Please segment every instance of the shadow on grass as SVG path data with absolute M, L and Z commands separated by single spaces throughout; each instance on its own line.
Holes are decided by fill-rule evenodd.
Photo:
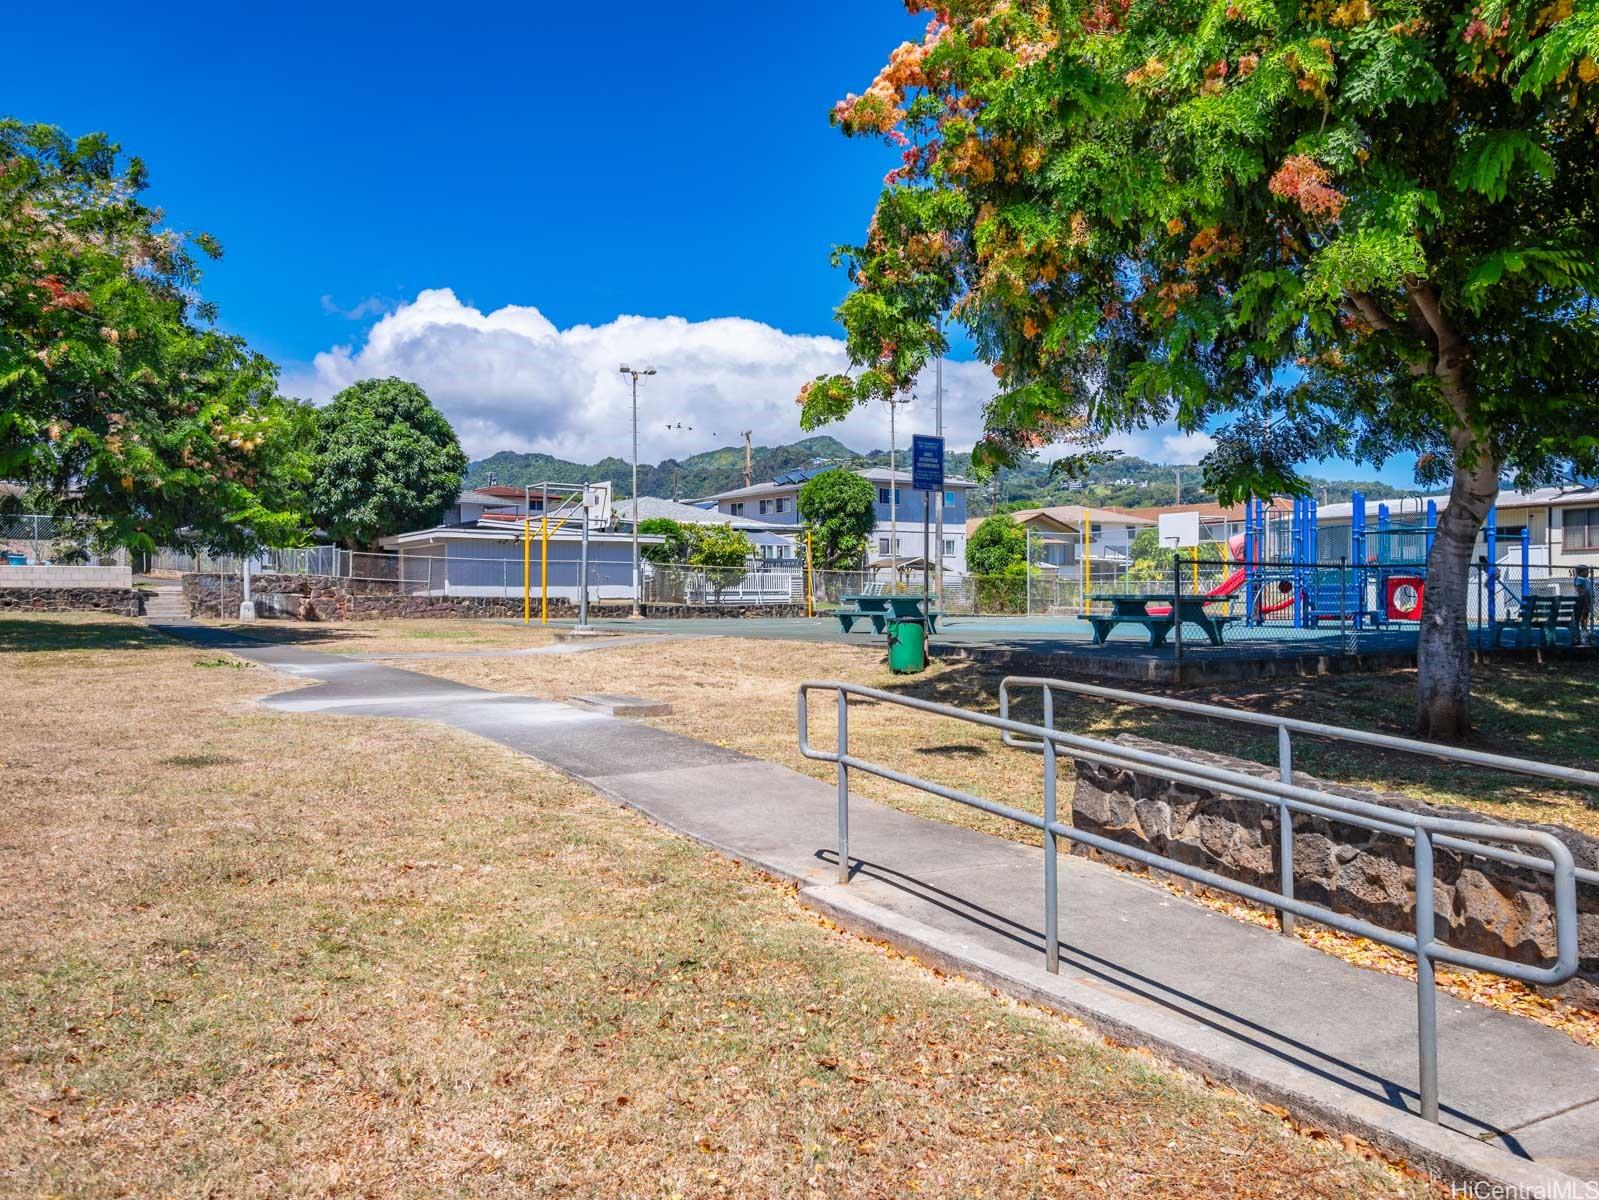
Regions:
M 1593 770 L 1599 768 L 1599 662 L 1561 661 L 1482 663 L 1474 669 L 1473 692 L 1477 727 L 1467 745 L 1478 750 Z M 1327 781 L 1353 784 L 1373 790 L 1421 789 L 1435 804 L 1470 804 L 1477 812 L 1504 812 L 1509 820 L 1526 820 L 1513 807 L 1547 809 L 1549 822 L 1569 821 L 1572 805 L 1599 811 L 1599 795 L 1513 774 L 1301 735 L 1295 738 L 1295 768 Z M 1401 669 L 1352 675 L 1280 678 L 1187 689 L 1127 688 L 1223 706 L 1411 737 L 1416 671 Z M 1271 767 L 1277 763 L 1277 737 L 1272 730 L 1057 693 L 1054 723 L 1062 731 L 1104 739 L 1130 733 L 1175 747 L 1215 752 Z M 935 674 L 895 680 L 885 691 L 996 715 L 1001 671 L 968 659 Z M 1011 718 L 1032 723 L 1043 719 L 1038 691 L 1012 693 Z
M 0 652 L 26 652 L 145 649 L 171 645 L 165 639 L 139 626 L 109 618 L 102 620 L 67 621 L 36 618 L 0 618 Z
M 225 635 L 248 641 L 276 644 L 314 647 L 324 642 L 335 641 L 345 643 L 382 637 L 382 628 L 355 630 L 347 625 L 332 627 L 320 625 L 316 623 L 261 621 L 249 625 L 209 624 L 197 627 L 216 635 Z

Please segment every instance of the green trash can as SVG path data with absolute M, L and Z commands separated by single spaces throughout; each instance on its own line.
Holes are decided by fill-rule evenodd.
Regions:
M 926 669 L 926 624 L 923 618 L 897 618 L 889 622 L 887 631 L 888 643 L 888 661 L 891 672 L 898 674 L 918 673 Z

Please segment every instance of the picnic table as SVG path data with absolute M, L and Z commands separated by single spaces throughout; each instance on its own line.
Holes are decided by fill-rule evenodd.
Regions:
M 1111 605 L 1110 614 L 1086 613 L 1082 615 L 1093 627 L 1094 645 L 1104 645 L 1113 629 L 1122 624 L 1137 624 L 1147 629 L 1151 648 L 1161 648 L 1175 626 L 1174 609 L 1184 623 L 1198 626 L 1213 645 L 1222 646 L 1224 627 L 1234 618 L 1206 613 L 1205 607 L 1214 601 L 1203 596 L 1143 595 L 1115 594 L 1097 597 Z M 1164 605 L 1164 611 L 1150 611 L 1150 604 Z
M 887 594 L 846 595 L 840 598 L 847 607 L 836 610 L 835 615 L 844 633 L 848 634 L 856 621 L 869 620 L 875 633 L 883 634 L 891 620 L 924 620 L 929 633 L 936 633 L 936 620 L 942 614 L 931 608 L 930 598 L 919 594 Z
M 1566 630 L 1571 646 L 1580 645 L 1581 633 L 1577 618 L 1578 600 L 1576 596 L 1533 596 L 1522 602 L 1516 622 L 1497 622 L 1492 632 L 1492 645 L 1500 646 L 1505 631 L 1510 630 L 1515 632 L 1515 646 L 1519 648 L 1530 644 L 1535 636 L 1538 646 L 1559 645 L 1559 631 Z

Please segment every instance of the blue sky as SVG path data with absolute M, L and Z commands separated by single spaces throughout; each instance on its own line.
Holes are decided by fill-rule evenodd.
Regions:
M 155 197 L 175 225 L 212 231 L 227 249 L 203 285 L 229 326 L 285 366 L 285 389 L 321 399 L 352 377 L 383 370 L 416 376 L 455 421 L 472 453 L 501 446 L 586 456 L 619 451 L 626 413 L 614 359 L 647 356 L 662 366 L 641 425 L 646 457 L 694 453 L 753 426 L 762 442 L 799 437 L 792 400 L 797 381 L 832 365 L 835 307 L 847 283 L 827 262 L 831 244 L 861 235 L 893 151 L 840 137 L 825 120 L 833 100 L 867 85 L 893 45 L 922 31 L 896 0 L 830 0 L 793 7 L 717 0 L 674 6 L 616 0 L 607 4 L 351 4 L 258 6 L 164 3 L 154 13 L 94 2 L 74 4 L 68 29 L 58 7 L 23 4 L 6 17 L 12 38 L 41 52 L 8 60 L 4 110 L 76 132 L 105 129 L 148 163 Z M 979 425 L 985 369 L 952 365 L 947 414 L 952 441 L 969 441 Z M 863 413 L 838 432 L 852 445 L 887 444 L 883 415 Z M 1159 457 L 1190 457 L 1197 448 L 1161 430 L 1127 447 Z M 905 428 L 925 429 L 932 415 L 924 402 L 905 415 Z M 46 52 L 68 37 L 71 55 Z

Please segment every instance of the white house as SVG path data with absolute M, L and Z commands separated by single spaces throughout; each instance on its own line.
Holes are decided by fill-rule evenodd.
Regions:
M 640 525 L 651 519 L 664 518 L 686 525 L 724 525 L 745 534 L 756 547 L 756 554 L 766 566 L 797 566 L 804 558 L 802 530 L 798 526 L 725 513 L 714 509 L 656 497 L 640 496 L 637 502 Z M 621 499 L 611 505 L 613 528 L 631 532 L 634 508 L 632 499 Z
M 924 511 L 932 517 L 931 527 L 935 529 L 939 506 L 943 514 L 943 546 L 932 548 L 935 565 L 941 557 L 946 576 L 965 574 L 966 522 L 969 494 L 977 485 L 959 477 L 946 477 L 944 490 L 933 505 L 928 505 L 929 495 L 911 488 L 912 478 L 909 472 L 878 467 L 855 470 L 876 488 L 875 526 L 869 542 L 868 567 L 922 560 Z M 804 484 L 827 467 L 785 472 L 771 481 L 720 493 L 707 498 L 717 512 L 733 517 L 753 519 L 797 530 L 802 523 L 797 510 L 797 497 Z
M 1519 554 L 1519 536 L 1524 527 L 1528 533 L 1534 563 L 1567 568 L 1586 565 L 1599 570 L 1599 489 L 1573 488 L 1543 488 L 1526 492 L 1502 490 L 1496 503 L 1500 555 Z M 1430 499 L 1440 513 L 1448 507 L 1448 494 L 1429 497 L 1413 497 L 1384 501 L 1395 524 L 1421 524 Z M 1347 529 L 1352 521 L 1353 504 L 1343 503 L 1319 506 L 1316 517 L 1322 531 Z M 1367 529 L 1376 529 L 1378 501 L 1366 501 Z M 1479 552 L 1486 551 L 1479 536 Z
M 465 490 L 439 525 L 381 539 L 382 548 L 399 554 L 399 576 L 409 591 L 440 595 L 497 597 L 521 593 L 526 579 L 535 593 L 543 592 L 544 566 L 548 564 L 550 597 L 576 601 L 580 588 L 583 533 L 582 520 L 570 518 L 548 532 L 547 546 L 541 528 L 546 502 L 553 513 L 567 497 L 542 496 L 538 490 L 502 486 Z M 587 581 L 591 599 L 629 599 L 633 594 L 633 534 L 612 531 L 608 506 L 589 516 Z M 662 545 L 664 538 L 644 535 L 638 539 L 642 545 Z

